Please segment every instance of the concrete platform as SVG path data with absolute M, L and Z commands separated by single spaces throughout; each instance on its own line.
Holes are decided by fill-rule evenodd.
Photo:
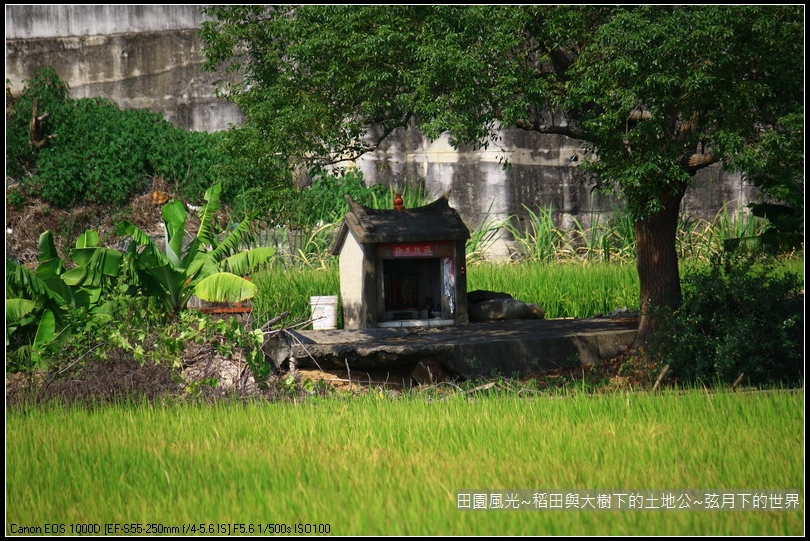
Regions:
M 438 361 L 446 368 L 464 378 L 487 377 L 496 373 L 509 376 L 535 374 L 556 368 L 591 364 L 614 356 L 629 346 L 636 337 L 638 319 L 620 318 L 513 320 L 438 327 L 392 327 L 356 330 L 285 330 L 278 332 L 265 342 L 264 353 L 278 368 L 293 360 L 295 366 L 325 369 L 343 368 L 375 369 L 408 365 L 427 360 Z

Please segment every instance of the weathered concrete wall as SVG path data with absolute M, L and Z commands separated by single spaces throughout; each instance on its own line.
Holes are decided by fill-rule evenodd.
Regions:
M 6 40 L 37 38 L 73 37 L 78 36 L 197 29 L 205 18 L 198 5 L 6 5 Z
M 39 66 L 52 66 L 69 86 L 73 97 L 105 96 L 125 108 L 143 108 L 162 113 L 167 120 L 187 130 L 217 131 L 242 121 L 241 113 L 233 104 L 215 97 L 214 75 L 203 72 L 198 28 L 204 17 L 196 5 L 151 5 L 129 6 L 91 5 L 6 6 L 6 76 L 16 92 Z M 597 218 L 610 212 L 619 202 L 592 192 L 593 186 L 576 167 L 582 151 L 580 142 L 561 136 L 547 136 L 516 130 L 504 130 L 485 150 L 453 149 L 445 137 L 431 142 L 412 130 L 396 132 L 381 149 L 357 162 L 369 185 L 380 182 L 398 187 L 408 182 L 422 184 L 434 197 L 451 188 L 451 204 L 457 209 L 469 227 L 523 213 L 523 204 L 534 209 L 552 204 L 557 225 L 569 228 L 575 220 L 587 228 Z M 685 214 L 710 221 L 727 202 L 731 210 L 748 205 L 755 191 L 738 175 L 728 174 L 713 166 L 698 174 L 697 189 L 690 189 L 684 202 Z M 511 165 L 505 170 L 501 159 L 506 156 Z
M 161 113 L 169 121 L 182 128 L 195 131 L 219 131 L 242 121 L 242 115 L 236 106 L 215 96 L 214 75 L 202 70 L 201 44 L 198 33 L 199 25 L 204 19 L 199 6 L 111 6 L 107 5 L 23 6 L 6 6 L 6 75 L 14 92 L 21 91 L 26 80 L 31 78 L 39 67 L 50 65 L 69 86 L 71 97 L 77 98 L 101 96 L 112 100 L 125 109 L 142 108 Z
M 622 208 L 621 200 L 595 191 L 595 184 L 577 167 L 584 155 L 581 141 L 557 135 L 543 135 L 516 129 L 504 129 L 499 134 L 499 140 L 491 142 L 487 149 L 453 149 L 446 137 L 433 141 L 427 140 L 414 130 L 399 130 L 376 152 L 364 157 L 356 163 L 369 184 L 380 182 L 390 186 L 401 187 L 407 183 L 423 186 L 434 196 L 451 189 L 450 202 L 471 228 L 511 216 L 527 216 L 524 205 L 534 210 L 551 205 L 553 209 L 555 225 L 568 229 L 577 223 L 586 228 L 599 221 L 608 219 L 613 210 Z M 682 205 L 685 218 L 712 221 L 725 204 L 732 212 L 747 205 L 756 196 L 756 190 L 738 174 L 729 174 L 716 165 L 702 170 L 695 178 L 695 187 L 688 189 Z M 504 160 L 508 160 L 509 166 L 504 168 Z

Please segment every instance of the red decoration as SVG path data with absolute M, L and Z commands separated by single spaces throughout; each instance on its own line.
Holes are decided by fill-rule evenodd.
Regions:
M 434 254 L 434 245 L 427 243 L 409 243 L 407 244 L 398 244 L 393 246 L 392 251 L 392 257 L 396 258 L 401 257 L 432 257 Z

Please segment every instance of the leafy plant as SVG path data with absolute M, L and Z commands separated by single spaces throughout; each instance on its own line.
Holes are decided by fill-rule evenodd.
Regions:
M 758 203 L 749 205 L 752 215 L 767 223 L 752 231 L 746 230 L 739 233 L 734 237 L 724 240 L 724 248 L 729 251 L 745 249 L 773 254 L 788 253 L 802 248 L 804 239 L 803 233 L 804 221 L 803 209 L 781 204 L 765 203 Z
M 45 351 L 57 336 L 56 328 L 67 329 L 72 321 L 84 318 L 107 319 L 116 311 L 118 294 L 117 283 L 123 254 L 115 250 L 97 246 L 99 238 L 95 231 L 87 231 L 77 239 L 75 248 L 71 251 L 72 269 L 59 257 L 51 231 L 47 231 L 39 236 L 39 265 L 34 272 L 12 261 L 6 261 L 6 345 L 16 353 L 17 360 L 13 368 L 33 368 L 40 365 Z
M 326 223 L 332 223 L 339 222 L 348 210 L 348 205 L 345 198 L 347 194 L 360 203 L 371 206 L 375 200 L 388 193 L 388 188 L 381 184 L 370 187 L 365 186 L 362 173 L 354 170 L 332 173 L 325 171 L 318 171 L 314 176 L 313 182 L 298 194 L 294 209 L 289 218 L 289 225 L 300 228 L 319 227 Z
M 524 205 L 528 218 L 522 226 L 508 221 L 506 226 L 516 241 L 521 257 L 534 261 L 550 261 L 556 259 L 559 247 L 564 238 L 553 222 L 553 209 L 550 205 L 535 211 Z
M 34 168 L 37 157 L 42 149 L 52 142 L 48 136 L 54 134 L 53 128 L 55 112 L 60 110 L 68 101 L 68 87 L 49 66 L 38 70 L 30 81 L 27 81 L 27 87 L 17 98 L 13 97 L 8 81 L 6 85 L 7 108 L 6 117 L 6 175 L 10 178 L 20 179 L 28 175 Z M 39 125 L 43 138 L 40 144 L 31 144 L 31 122 L 35 115 L 40 118 Z
M 10 100 L 7 112 L 6 139 L 6 175 L 19 181 L 21 193 L 32 193 L 60 209 L 83 203 L 125 205 L 135 195 L 143 192 L 155 176 L 165 179 L 177 194 L 196 202 L 201 200 L 206 187 L 214 183 L 214 168 L 227 169 L 228 155 L 222 148 L 223 135 L 187 131 L 174 127 L 159 114 L 144 110 L 122 110 L 111 100 L 100 98 L 69 99 L 67 86 L 50 67 L 40 68 L 18 98 Z M 43 117 L 37 124 L 37 134 L 32 133 L 29 127 L 34 117 Z
M 242 277 L 270 260 L 276 252 L 272 247 L 263 247 L 241 250 L 242 240 L 256 214 L 252 213 L 227 233 L 223 239 L 219 240 L 214 230 L 214 216 L 220 207 L 221 184 L 217 183 L 207 190 L 205 196 L 206 204 L 200 211 L 200 224 L 196 234 L 186 247 L 185 242 L 187 214 L 182 201 L 172 200 L 162 207 L 165 230 L 165 252 L 141 229 L 126 220 L 119 225 L 119 233 L 132 239 L 128 251 L 128 266 L 136 287 L 147 296 L 157 298 L 169 313 L 176 313 L 185 307 L 193 294 L 203 300 L 213 302 L 237 302 L 251 299 L 256 293 L 256 285 Z
M 29 370 L 41 366 L 44 354 L 56 335 L 55 317 L 51 309 L 45 309 L 40 314 L 35 313 L 36 303 L 27 299 L 6 299 L 6 351 L 11 353 L 11 359 L 7 358 L 6 368 L 8 372 L 14 372 L 20 370 Z M 20 339 L 19 335 L 28 334 L 27 338 Z M 11 343 L 16 343 L 16 347 L 9 349 Z
M 485 219 L 479 226 L 470 232 L 470 237 L 466 242 L 465 248 L 467 265 L 473 265 L 486 260 L 488 251 L 494 242 L 502 235 L 503 229 L 503 221 Z
M 741 373 L 750 384 L 791 383 L 802 381 L 804 372 L 803 349 L 803 281 L 799 275 L 788 272 L 777 272 L 773 263 L 751 256 L 730 256 L 704 269 L 696 269 L 684 277 L 684 303 L 676 312 L 663 311 L 661 327 L 656 330 L 655 343 L 664 363 L 670 364 L 675 375 L 683 380 L 711 385 L 718 382 L 731 384 Z

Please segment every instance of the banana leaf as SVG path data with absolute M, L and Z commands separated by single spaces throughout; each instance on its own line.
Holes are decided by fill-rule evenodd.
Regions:
M 40 235 L 38 245 L 38 261 L 42 263 L 51 260 L 58 259 L 59 257 L 51 231 L 45 231 Z
M 89 248 L 97 246 L 100 239 L 98 233 L 92 230 L 88 230 L 79 236 L 76 241 L 76 248 Z
M 31 350 L 31 357 L 35 366 L 41 364 L 42 357 L 42 353 L 47 345 L 54 339 L 55 333 L 55 318 L 52 311 L 46 309 L 43 314 L 40 320 Z
M 254 297 L 257 291 L 257 286 L 250 281 L 231 273 L 222 272 L 207 277 L 200 281 L 194 288 L 194 294 L 204 301 L 211 302 L 239 302 L 251 299 Z
M 276 252 L 275 248 L 269 247 L 260 247 L 237 253 L 223 260 L 222 265 L 222 269 L 237 275 L 244 276 L 249 274 L 258 268 L 259 266 L 272 260 Z
M 36 306 L 35 302 L 29 299 L 11 298 L 13 299 L 6 299 L 6 320 L 7 326 L 10 324 L 16 324 L 22 322 L 25 317 L 32 313 Z
M 220 209 L 220 196 L 222 191 L 222 187 L 221 183 L 216 183 L 206 191 L 204 197 L 207 202 L 200 214 L 200 225 L 196 237 L 204 244 L 216 247 L 216 235 L 214 230 L 215 220 L 215 213 Z
M 183 258 L 183 244 L 187 214 L 182 202 L 178 200 L 174 200 L 163 206 L 162 213 L 166 230 L 166 255 L 171 263 L 177 268 L 183 266 L 181 262 Z

